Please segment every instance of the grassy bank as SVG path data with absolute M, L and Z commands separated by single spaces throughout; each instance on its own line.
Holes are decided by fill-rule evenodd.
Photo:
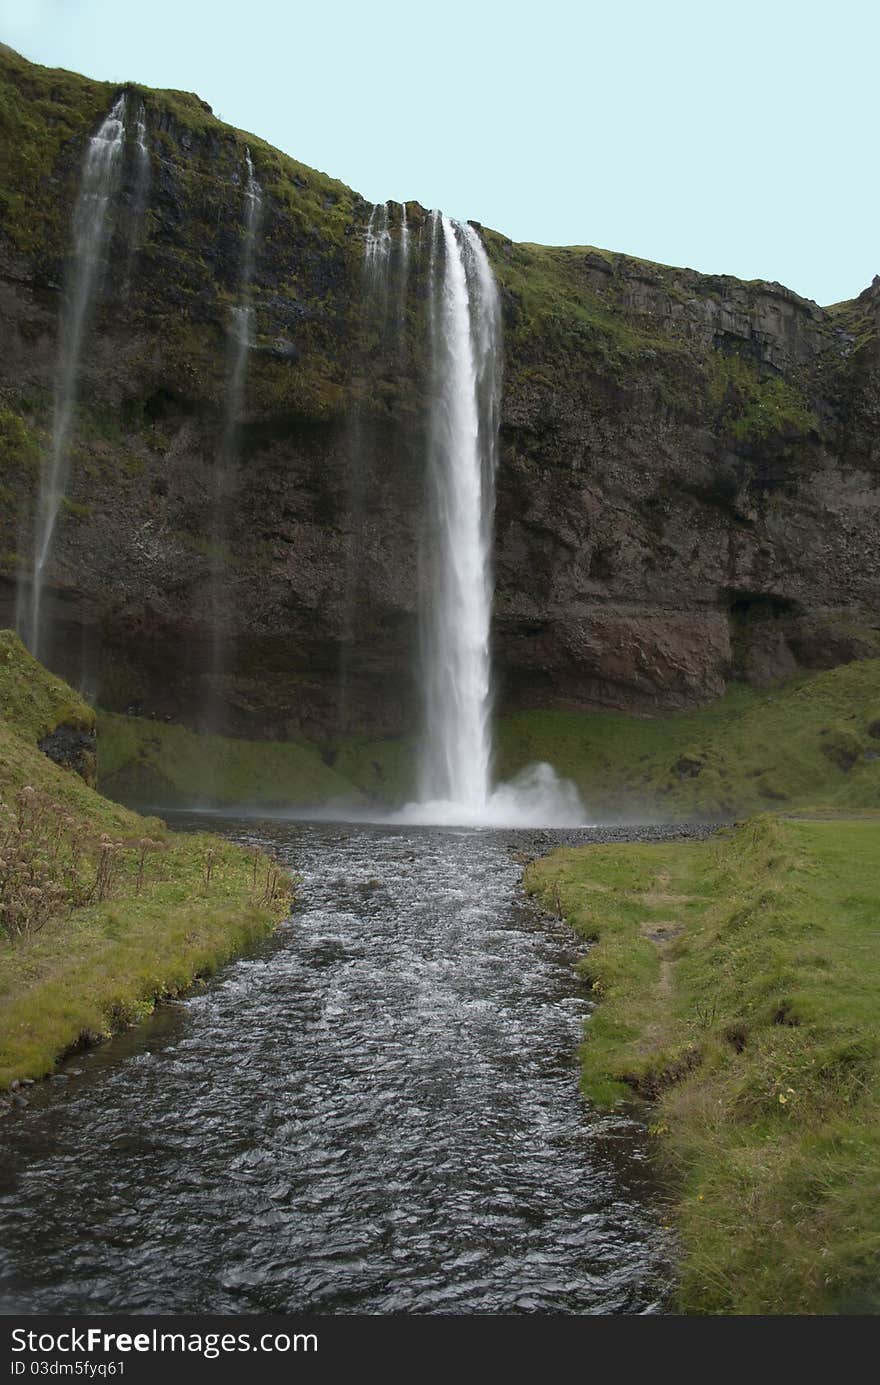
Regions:
M 635 1093 L 656 1103 L 652 1120 L 658 1158 L 673 1178 L 682 1251 L 679 1305 L 686 1312 L 758 1314 L 880 1311 L 880 1195 L 876 1175 L 880 1146 L 880 1024 L 876 1003 L 880 974 L 877 904 L 880 893 L 880 820 L 871 817 L 796 821 L 762 815 L 705 842 L 584 848 L 559 851 L 529 867 L 526 884 L 552 911 L 564 913 L 583 937 L 595 940 L 582 965 L 598 1003 L 588 1024 L 582 1059 L 585 1090 L 602 1104 Z
M 852 808 L 880 807 L 880 661 L 863 660 L 825 672 L 801 675 L 777 688 L 763 691 L 735 683 L 718 702 L 693 711 L 647 719 L 610 712 L 527 711 L 498 717 L 495 739 L 497 776 L 505 780 L 534 761 L 548 761 L 577 784 L 590 814 L 595 820 L 722 818 L 777 806 L 800 807 L 810 804 Z M 320 746 L 306 742 L 249 741 L 197 736 L 179 725 L 102 713 L 99 740 L 99 782 L 103 791 L 125 803 L 191 805 L 207 787 L 214 802 L 232 805 L 246 801 L 266 807 L 374 802 L 396 806 L 412 794 L 415 785 L 413 740 L 352 736 Z
M 159 819 L 141 817 L 102 797 L 74 772 L 54 764 L 37 747 L 36 740 L 60 726 L 90 725 L 90 712 L 71 690 L 47 675 L 8 631 L 0 638 L 0 1089 L 17 1078 L 40 1077 L 51 1071 L 58 1056 L 83 1042 L 91 1042 L 144 1015 L 162 995 L 174 994 L 271 929 L 288 910 L 289 885 L 272 862 L 217 838 L 170 833 Z

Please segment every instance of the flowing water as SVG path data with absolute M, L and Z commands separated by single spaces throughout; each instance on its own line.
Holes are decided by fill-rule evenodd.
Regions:
M 493 534 L 495 461 L 500 387 L 500 308 L 496 286 L 481 240 L 472 228 L 435 213 L 433 219 L 430 313 L 430 331 L 434 364 L 433 408 L 430 423 L 430 450 L 432 562 L 422 589 L 423 671 L 425 706 L 420 769 L 420 801 L 456 804 L 468 816 L 479 815 L 488 807 L 491 767 L 491 676 L 489 642 L 493 590 L 490 558 Z
M 74 214 L 72 258 L 60 318 L 52 437 L 50 449 L 43 462 L 35 518 L 30 586 L 19 583 L 17 622 L 20 633 L 36 657 L 42 653 L 41 606 L 46 567 L 51 554 L 55 531 L 68 477 L 70 443 L 75 409 L 80 359 L 89 311 L 100 280 L 110 228 L 110 211 L 125 142 L 125 95 L 120 97 L 87 146 Z
M 134 124 L 134 175 L 129 218 L 129 239 L 127 264 L 123 284 L 123 296 L 126 300 L 131 296 L 134 274 L 144 238 L 145 222 L 149 194 L 151 169 L 145 106 L 139 101 L 135 109 Z
M 268 845 L 304 877 L 293 917 L 253 955 L 228 967 L 205 990 L 129 1034 L 70 1062 L 63 1076 L 32 1090 L 29 1107 L 0 1123 L 0 1311 L 640 1314 L 662 1310 L 670 1250 L 654 1209 L 639 1126 L 622 1116 L 598 1116 L 579 1098 L 575 1050 L 587 1004 L 572 972 L 577 949 L 568 931 L 540 916 L 520 892 L 514 848 L 535 849 L 534 836 L 402 827 L 239 823 L 224 828 L 238 839 Z
M 358 373 L 365 378 L 387 371 L 395 354 L 399 362 L 404 352 L 409 256 L 409 237 L 405 206 L 397 229 L 397 249 L 395 254 L 388 203 L 373 205 L 365 231 L 361 276 L 361 309 L 367 344 L 357 364 Z M 350 680 L 358 635 L 373 619 L 365 610 L 364 555 L 370 479 L 377 464 L 377 443 L 371 427 L 363 427 L 363 399 L 358 397 L 349 410 L 346 446 L 348 457 L 347 498 L 347 533 L 345 542 L 337 701 L 337 727 L 343 735 L 357 726 L 357 716 L 352 717 Z M 389 325 L 389 300 L 393 293 L 396 306 L 394 321 Z

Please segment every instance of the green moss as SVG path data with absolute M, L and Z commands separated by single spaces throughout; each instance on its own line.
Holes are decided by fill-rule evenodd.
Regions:
M 95 714 L 77 693 L 60 679 L 48 673 L 27 651 L 19 638 L 13 631 L 0 629 L 0 717 L 18 734 L 35 743 L 62 725 L 93 732 L 95 725 Z
M 495 232 L 483 232 L 496 276 L 502 288 L 514 297 L 519 309 L 513 329 L 514 339 L 522 345 L 526 338 L 540 337 L 546 348 L 546 358 L 538 369 L 545 375 L 555 352 L 575 352 L 582 368 L 602 364 L 612 369 L 630 364 L 635 357 L 646 356 L 656 363 L 656 353 L 678 357 L 684 348 L 657 330 L 656 326 L 619 311 L 593 287 L 587 260 L 598 255 L 613 265 L 621 258 L 590 247 L 550 247 L 531 244 L 511 244 Z M 535 362 L 527 362 L 526 369 L 534 370 Z
M 584 963 L 599 1004 L 587 1024 L 582 1063 L 586 1090 L 601 1103 L 635 1091 L 657 1102 L 652 1125 L 659 1162 L 675 1178 L 677 1223 L 682 1250 L 678 1305 L 684 1312 L 782 1314 L 878 1311 L 880 1193 L 875 1175 L 880 1146 L 880 1025 L 875 999 L 880 977 L 875 904 L 880 892 L 880 819 L 787 822 L 763 816 L 708 842 L 585 848 L 554 853 L 528 868 L 527 886 L 594 943 Z
M 40 453 L 40 443 L 35 433 L 22 416 L 7 404 L 0 403 L 0 474 L 7 474 L 14 469 L 35 467 L 39 463 Z
M 102 713 L 99 724 L 98 780 L 103 791 L 124 801 L 169 807 L 192 805 L 204 796 L 216 804 L 283 807 L 293 804 L 321 804 L 338 798 L 357 803 L 363 799 L 352 783 L 324 761 L 316 748 L 308 743 L 250 741 L 196 734 L 179 725 Z
M 792 380 L 775 375 L 761 375 L 753 363 L 735 355 L 711 350 L 706 359 L 705 372 L 707 396 L 719 425 L 738 441 L 756 442 L 776 434 L 805 435 L 819 432 L 819 420 L 803 395 Z
M 72 203 L 72 184 L 78 173 L 77 149 L 107 110 L 116 89 L 69 72 L 37 67 L 7 48 L 0 50 L 0 228 L 18 253 L 62 255 L 68 231 L 68 208 Z

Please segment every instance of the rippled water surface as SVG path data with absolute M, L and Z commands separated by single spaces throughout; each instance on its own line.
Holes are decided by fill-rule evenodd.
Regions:
M 598 1117 L 578 1097 L 575 1050 L 586 1005 L 572 970 L 577 945 L 520 896 L 517 834 L 366 826 L 229 823 L 223 829 L 238 839 L 266 843 L 304 877 L 295 914 L 259 952 L 226 968 L 204 991 L 66 1068 L 65 1076 L 33 1089 L 29 1108 L 0 1122 L 0 1307 L 3 1311 L 604 1313 L 660 1311 L 669 1252 L 651 1198 L 640 1129 L 624 1118 Z

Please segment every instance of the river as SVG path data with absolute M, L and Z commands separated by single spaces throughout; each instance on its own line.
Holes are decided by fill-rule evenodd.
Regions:
M 663 1311 L 671 1249 L 646 1161 L 646 1133 L 630 1116 L 597 1114 L 579 1096 L 576 1050 L 588 1004 L 573 968 L 581 947 L 566 928 L 541 915 L 520 890 L 517 851 L 535 849 L 535 833 L 212 820 L 212 829 L 272 850 L 302 878 L 294 913 L 271 940 L 138 1028 L 69 1061 L 56 1077 L 31 1089 L 28 1107 L 0 1122 L 0 1312 L 267 1313 L 647 1313 Z

